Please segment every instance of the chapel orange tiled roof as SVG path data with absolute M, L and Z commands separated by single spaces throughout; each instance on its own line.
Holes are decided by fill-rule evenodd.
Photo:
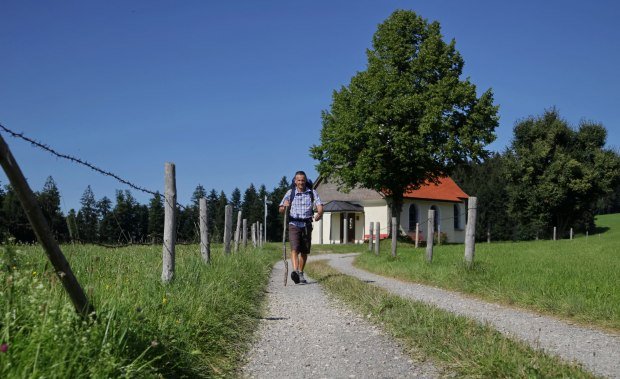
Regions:
M 406 191 L 404 194 L 404 198 L 410 198 L 459 202 L 470 197 L 449 177 L 444 177 L 439 179 L 439 184 L 425 182 L 419 189 Z

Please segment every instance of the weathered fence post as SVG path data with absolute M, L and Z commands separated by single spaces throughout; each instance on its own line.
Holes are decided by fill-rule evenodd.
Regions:
M 241 234 L 241 229 L 242 215 L 242 211 L 238 211 L 238 214 L 236 226 L 234 241 L 234 251 L 238 253 Z
M 244 248 L 247 248 L 247 219 L 243 219 L 243 242 Z
M 369 239 L 368 243 L 369 251 L 372 251 L 373 245 L 373 237 L 374 229 L 373 231 L 374 226 L 374 222 L 370 222 L 369 227 Z
M 415 232 L 415 248 L 418 248 L 419 246 L 419 223 L 416 223 Z
M 380 252 L 380 222 L 376 222 L 376 226 L 375 235 L 376 237 L 374 242 L 375 246 L 375 255 L 377 255 L 378 256 Z
M 208 236 L 208 213 L 207 200 L 204 198 L 200 198 L 199 202 L 200 224 L 201 255 L 204 263 L 210 263 L 210 244 Z
M 475 248 L 475 232 L 477 212 L 477 197 L 470 197 L 468 200 L 468 218 L 466 228 L 465 251 L 465 261 L 467 266 L 470 267 L 472 266 L 474 260 Z
M 177 202 L 175 168 L 174 163 L 167 162 L 165 165 L 165 201 L 164 224 L 164 240 L 162 258 L 162 274 L 161 278 L 164 283 L 170 282 L 174 278 L 175 264 L 176 227 L 176 223 L 177 211 L 176 213 Z
M 231 252 L 232 227 L 232 214 L 233 210 L 231 204 L 225 205 L 225 218 L 224 241 L 224 250 L 225 254 L 230 254 Z
M 397 243 L 398 230 L 397 227 L 397 219 L 396 217 L 392 217 L 392 236 L 391 253 L 392 257 L 396 257 Z
M 438 220 L 438 226 L 437 230 L 438 240 L 438 246 L 441 245 L 441 220 Z
M 255 228 L 256 230 L 256 225 L 254 222 L 251 226 L 251 236 L 254 249 L 255 248 L 257 247 L 256 238 L 256 233 Z
M 557 238 L 557 227 L 554 226 L 553 229 L 553 240 L 555 241 Z
M 570 240 L 574 239 L 573 238 L 573 229 L 571 226 L 570 231 Z
M 258 235 L 259 247 L 263 248 L 263 225 L 260 221 L 258 224 Z
M 434 231 L 434 224 L 435 212 L 432 208 L 428 212 L 427 232 L 426 251 L 426 262 L 432 262 L 433 253 Z
M 487 228 L 487 243 L 490 243 L 491 241 L 490 225 L 490 223 Z
M 322 244 L 324 243 L 323 238 L 323 219 L 322 217 L 319 221 L 319 239 L 318 244 Z
M 343 244 L 347 244 L 348 242 L 348 218 L 346 213 L 344 213 L 342 214 L 344 218 L 343 221 Z
M 35 197 L 4 139 L 0 135 L 0 162 L 15 192 L 38 240 L 54 268 L 56 274 L 70 298 L 77 313 L 85 318 L 92 314 L 94 316 L 95 309 L 89 302 L 84 293 L 82 288 L 74 275 L 68 262 L 62 252 L 57 242 L 54 238 L 39 206 Z

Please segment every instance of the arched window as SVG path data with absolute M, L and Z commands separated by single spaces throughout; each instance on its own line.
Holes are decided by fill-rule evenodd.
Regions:
M 435 211 L 434 222 L 434 228 L 435 232 L 437 232 L 439 228 L 440 217 L 439 208 L 436 206 L 434 205 L 430 207 L 430 209 Z
M 461 215 L 460 208 L 459 204 L 455 204 L 453 205 L 454 213 L 454 229 L 456 230 L 461 229 Z
M 414 231 L 416 223 L 418 223 L 418 213 L 416 205 L 412 203 L 409 207 L 409 218 L 408 216 L 409 224 L 409 231 Z

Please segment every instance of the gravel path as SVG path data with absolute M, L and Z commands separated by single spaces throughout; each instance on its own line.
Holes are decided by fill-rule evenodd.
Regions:
M 259 328 L 257 342 L 248 354 L 247 363 L 240 374 L 244 377 L 257 378 L 383 378 L 439 377 L 439 371 L 430 363 L 416 364 L 403 352 L 401 347 L 382 333 L 380 329 L 370 323 L 361 316 L 346 309 L 344 305 L 326 296 L 316 281 L 306 275 L 309 283 L 305 285 L 295 285 L 289 278 L 287 287 L 283 286 L 284 266 L 281 260 L 274 267 L 268 289 L 268 311 Z
M 556 355 L 567 361 L 575 361 L 581 363 L 583 367 L 597 375 L 612 378 L 620 378 L 620 335 L 574 325 L 548 316 L 542 316 L 535 313 L 470 298 L 457 293 L 419 284 L 403 282 L 395 279 L 379 276 L 357 268 L 352 265 L 355 254 L 345 255 L 323 255 L 311 256 L 315 259 L 327 259 L 330 265 L 344 273 L 372 283 L 402 297 L 430 303 L 442 309 L 487 323 L 502 333 L 526 342 L 532 347 L 541 349 L 548 353 Z
M 248 362 L 242 373 L 244 377 L 262 378 L 299 377 L 360 378 L 437 377 L 441 372 L 430 364 L 416 365 L 403 354 L 401 348 L 363 318 L 349 311 L 341 304 L 327 298 L 314 280 L 309 280 L 309 285 L 294 285 L 289 278 L 289 286 L 283 287 L 283 265 L 280 261 L 274 268 L 269 286 L 268 313 L 259 330 L 259 340 L 248 356 Z M 461 294 L 423 285 L 408 283 L 370 273 L 352 266 L 355 254 L 325 254 L 310 256 L 310 260 L 327 260 L 331 266 L 342 272 L 373 284 L 402 297 L 433 304 L 439 308 L 474 319 L 491 326 L 510 337 L 521 340 L 533 347 L 558 356 L 567 361 L 580 362 L 584 368 L 600 376 L 620 379 L 620 336 L 570 324 L 564 321 L 530 312 L 470 298 Z M 297 339 L 303 340 L 302 344 L 296 343 Z

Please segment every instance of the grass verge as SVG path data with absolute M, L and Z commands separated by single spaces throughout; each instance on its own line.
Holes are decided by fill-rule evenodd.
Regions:
M 479 324 L 464 317 L 458 316 L 418 302 L 409 301 L 388 293 L 384 290 L 343 274 L 318 260 L 307 267 L 307 273 L 314 278 L 328 291 L 351 306 L 361 314 L 367 315 L 370 320 L 383 326 L 386 331 L 403 342 L 413 354 L 413 358 L 419 360 L 421 356 L 429 357 L 449 372 L 461 377 L 555 377 L 588 378 L 594 377 L 575 365 L 566 364 L 557 358 L 551 357 L 505 337 L 493 329 Z
M 261 301 L 273 264 L 279 257 L 279 251 L 271 249 L 254 250 L 225 256 L 220 246 L 212 246 L 212 265 L 202 263 L 198 245 L 177 246 L 175 279 L 168 285 L 161 284 L 161 246 L 132 247 L 112 250 L 88 245 L 62 246 L 75 274 L 97 311 L 97 320 L 86 323 L 77 317 L 70 302 L 40 247 L 36 246 L 3 246 L 0 258 L 0 378 L 36 378 L 183 377 L 206 377 L 233 376 L 241 357 L 247 348 L 261 313 Z
M 612 279 L 620 273 L 620 214 L 597 216 L 600 233 L 589 237 L 581 236 L 572 240 L 483 243 L 476 243 L 475 262 L 473 269 L 468 269 L 463 265 L 464 249 L 463 244 L 435 246 L 432 263 L 425 262 L 425 248 L 416 248 L 406 244 L 399 244 L 397 258 L 391 258 L 389 243 L 383 243 L 380 255 L 376 256 L 357 244 L 357 251 L 365 252 L 356 259 L 355 266 L 382 275 L 422 283 L 470 294 L 486 300 L 525 308 L 590 325 L 594 325 L 614 331 L 620 331 L 620 281 Z

